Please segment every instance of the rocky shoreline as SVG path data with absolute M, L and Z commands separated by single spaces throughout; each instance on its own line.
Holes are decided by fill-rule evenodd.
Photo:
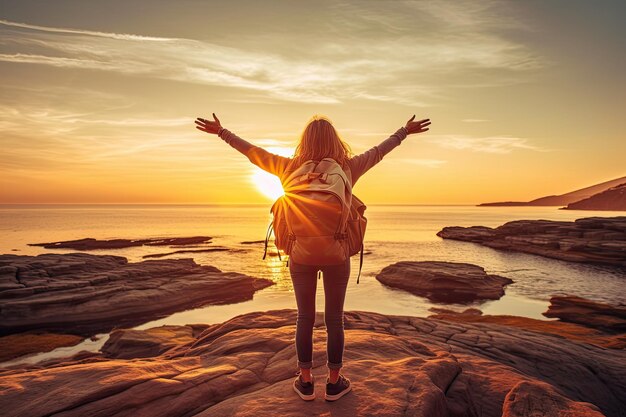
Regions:
M 573 296 L 553 296 L 546 316 L 560 319 L 550 321 L 503 315 L 484 315 L 476 307 L 460 312 L 435 307 L 430 317 L 400 316 L 361 311 L 345 311 L 344 373 L 354 382 L 353 392 L 335 404 L 322 401 L 323 382 L 316 389 L 319 397 L 304 408 L 291 387 L 297 369 L 294 339 L 297 311 L 291 308 L 242 314 L 222 323 L 173 325 L 137 330 L 132 327 L 179 311 L 211 304 L 227 304 L 251 299 L 255 292 L 275 282 L 198 264 L 191 258 L 147 260 L 132 263 L 122 256 L 74 253 L 31 256 L 0 255 L 0 336 L 3 361 L 28 353 L 73 345 L 100 332 L 111 332 L 98 352 L 81 351 L 69 357 L 44 360 L 34 364 L 21 363 L 0 368 L 0 408 L 5 416 L 99 416 L 122 415 L 171 416 L 264 416 L 355 415 L 452 417 L 473 416 L 502 417 L 559 416 L 622 416 L 626 410 L 626 309 Z M 385 285 L 439 302 L 460 304 L 499 299 L 512 279 L 487 273 L 481 266 L 461 262 L 403 261 L 384 267 L 375 278 Z M 567 251 L 581 263 L 602 260 L 614 266 L 626 217 L 580 219 L 575 222 L 513 221 L 497 228 L 444 228 L 445 232 L 487 245 L 502 241 L 519 250 L 520 244 L 539 245 L 540 237 L 549 242 L 582 239 L 593 242 L 588 251 Z M 45 244 L 54 247 L 92 249 L 164 245 L 177 246 L 175 251 L 151 256 L 230 249 L 207 245 L 207 237 L 99 241 L 91 238 Z M 326 336 L 323 313 L 317 313 L 314 334 L 314 373 L 321 382 L 326 369 Z
M 346 340 L 343 371 L 353 381 L 353 391 L 338 403 L 327 403 L 320 398 L 324 384 L 315 387 L 319 398 L 304 407 L 290 387 L 297 371 L 294 340 L 296 310 L 286 309 L 244 314 L 214 325 L 165 326 L 146 330 L 116 330 L 101 353 L 82 353 L 69 358 L 0 371 L 0 407 L 7 417 L 57 415 L 72 416 L 137 415 L 164 416 L 267 416 L 276 415 L 303 416 L 329 414 L 340 416 L 368 415 L 389 416 L 498 416 L 513 417 L 537 415 L 550 416 L 621 416 L 626 408 L 626 352 L 598 347 L 583 341 L 500 323 L 465 322 L 433 317 L 425 318 L 352 311 L 345 312 Z M 325 371 L 325 332 L 322 315 L 318 313 L 314 332 L 314 374 L 321 377 Z
M 578 219 L 572 222 L 564 221 L 538 220 L 521 220 L 511 221 L 495 228 L 480 226 L 461 227 L 457 226 L 444 227 L 437 235 L 445 239 L 452 239 L 477 243 L 491 248 L 524 252 L 567 261 L 600 264 L 626 268 L 626 215 L 615 217 L 590 217 Z

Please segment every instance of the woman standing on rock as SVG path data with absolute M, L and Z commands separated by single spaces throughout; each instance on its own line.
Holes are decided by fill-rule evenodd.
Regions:
M 292 387 L 303 400 L 315 399 L 314 380 L 312 373 L 313 335 L 317 279 L 318 272 L 322 271 L 325 297 L 325 312 L 324 317 L 327 333 L 327 365 L 329 373 L 326 382 L 325 399 L 331 401 L 338 399 L 351 390 L 350 380 L 339 372 L 343 365 L 344 337 L 343 308 L 350 271 L 350 258 L 339 253 L 336 259 L 345 259 L 340 263 L 321 263 L 319 253 L 328 252 L 329 245 L 318 245 L 314 251 L 299 251 L 297 260 L 294 251 L 290 253 L 289 268 L 297 303 L 296 340 L 297 364 L 300 369 Z M 429 118 L 414 122 L 415 116 L 383 142 L 361 154 L 352 157 L 349 147 L 339 136 L 332 124 L 327 118 L 316 116 L 308 123 L 303 132 L 293 158 L 276 155 L 248 142 L 221 126 L 219 119 L 213 114 L 213 121 L 202 118 L 196 118 L 196 128 L 207 133 L 216 134 L 227 143 L 247 157 L 254 164 L 266 171 L 279 177 L 283 183 L 308 161 L 313 161 L 316 169 L 324 158 L 329 158 L 340 166 L 342 178 L 347 179 L 346 188 L 350 197 L 352 187 L 363 174 L 379 162 L 390 151 L 401 144 L 407 135 L 425 132 L 430 124 Z M 318 227 L 324 216 L 313 216 L 302 213 L 299 220 L 304 229 Z M 318 171 L 303 175 L 308 178 L 313 174 L 327 175 Z M 312 235 L 304 233 L 299 241 L 304 241 Z M 324 181 L 318 176 L 315 180 Z

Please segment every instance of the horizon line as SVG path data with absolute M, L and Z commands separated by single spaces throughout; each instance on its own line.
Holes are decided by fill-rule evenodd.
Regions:
M 225 203 L 0 203 L 0 207 L 5 206 L 214 206 L 239 205 L 260 206 L 271 205 L 271 202 L 265 203 L 247 203 L 227 202 Z M 456 204 L 422 203 L 368 203 L 367 206 L 476 206 L 477 204 L 470 203 Z

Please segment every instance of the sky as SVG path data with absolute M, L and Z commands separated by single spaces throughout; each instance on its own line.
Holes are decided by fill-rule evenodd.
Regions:
M 626 144 L 624 108 L 626 93 L 626 1 L 535 0 L 521 1 L 314 1 L 70 1 L 0 1 L 0 203 L 271 203 L 256 167 L 218 137 L 195 130 L 194 119 L 216 113 L 224 126 L 255 145 L 289 156 L 312 115 L 326 115 L 356 155 L 379 144 L 413 116 L 432 119 L 430 132 L 410 136 L 360 179 L 353 192 L 368 204 L 474 204 L 497 201 L 526 201 L 546 195 L 561 194 L 626 175 Z

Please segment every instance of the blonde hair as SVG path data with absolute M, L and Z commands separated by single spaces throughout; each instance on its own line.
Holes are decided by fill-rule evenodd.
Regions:
M 308 160 L 320 160 L 324 158 L 331 158 L 338 162 L 343 167 L 352 154 L 349 145 L 342 140 L 329 119 L 323 116 L 315 115 L 308 123 L 303 131 L 299 142 L 294 153 L 294 160 L 297 165 Z

